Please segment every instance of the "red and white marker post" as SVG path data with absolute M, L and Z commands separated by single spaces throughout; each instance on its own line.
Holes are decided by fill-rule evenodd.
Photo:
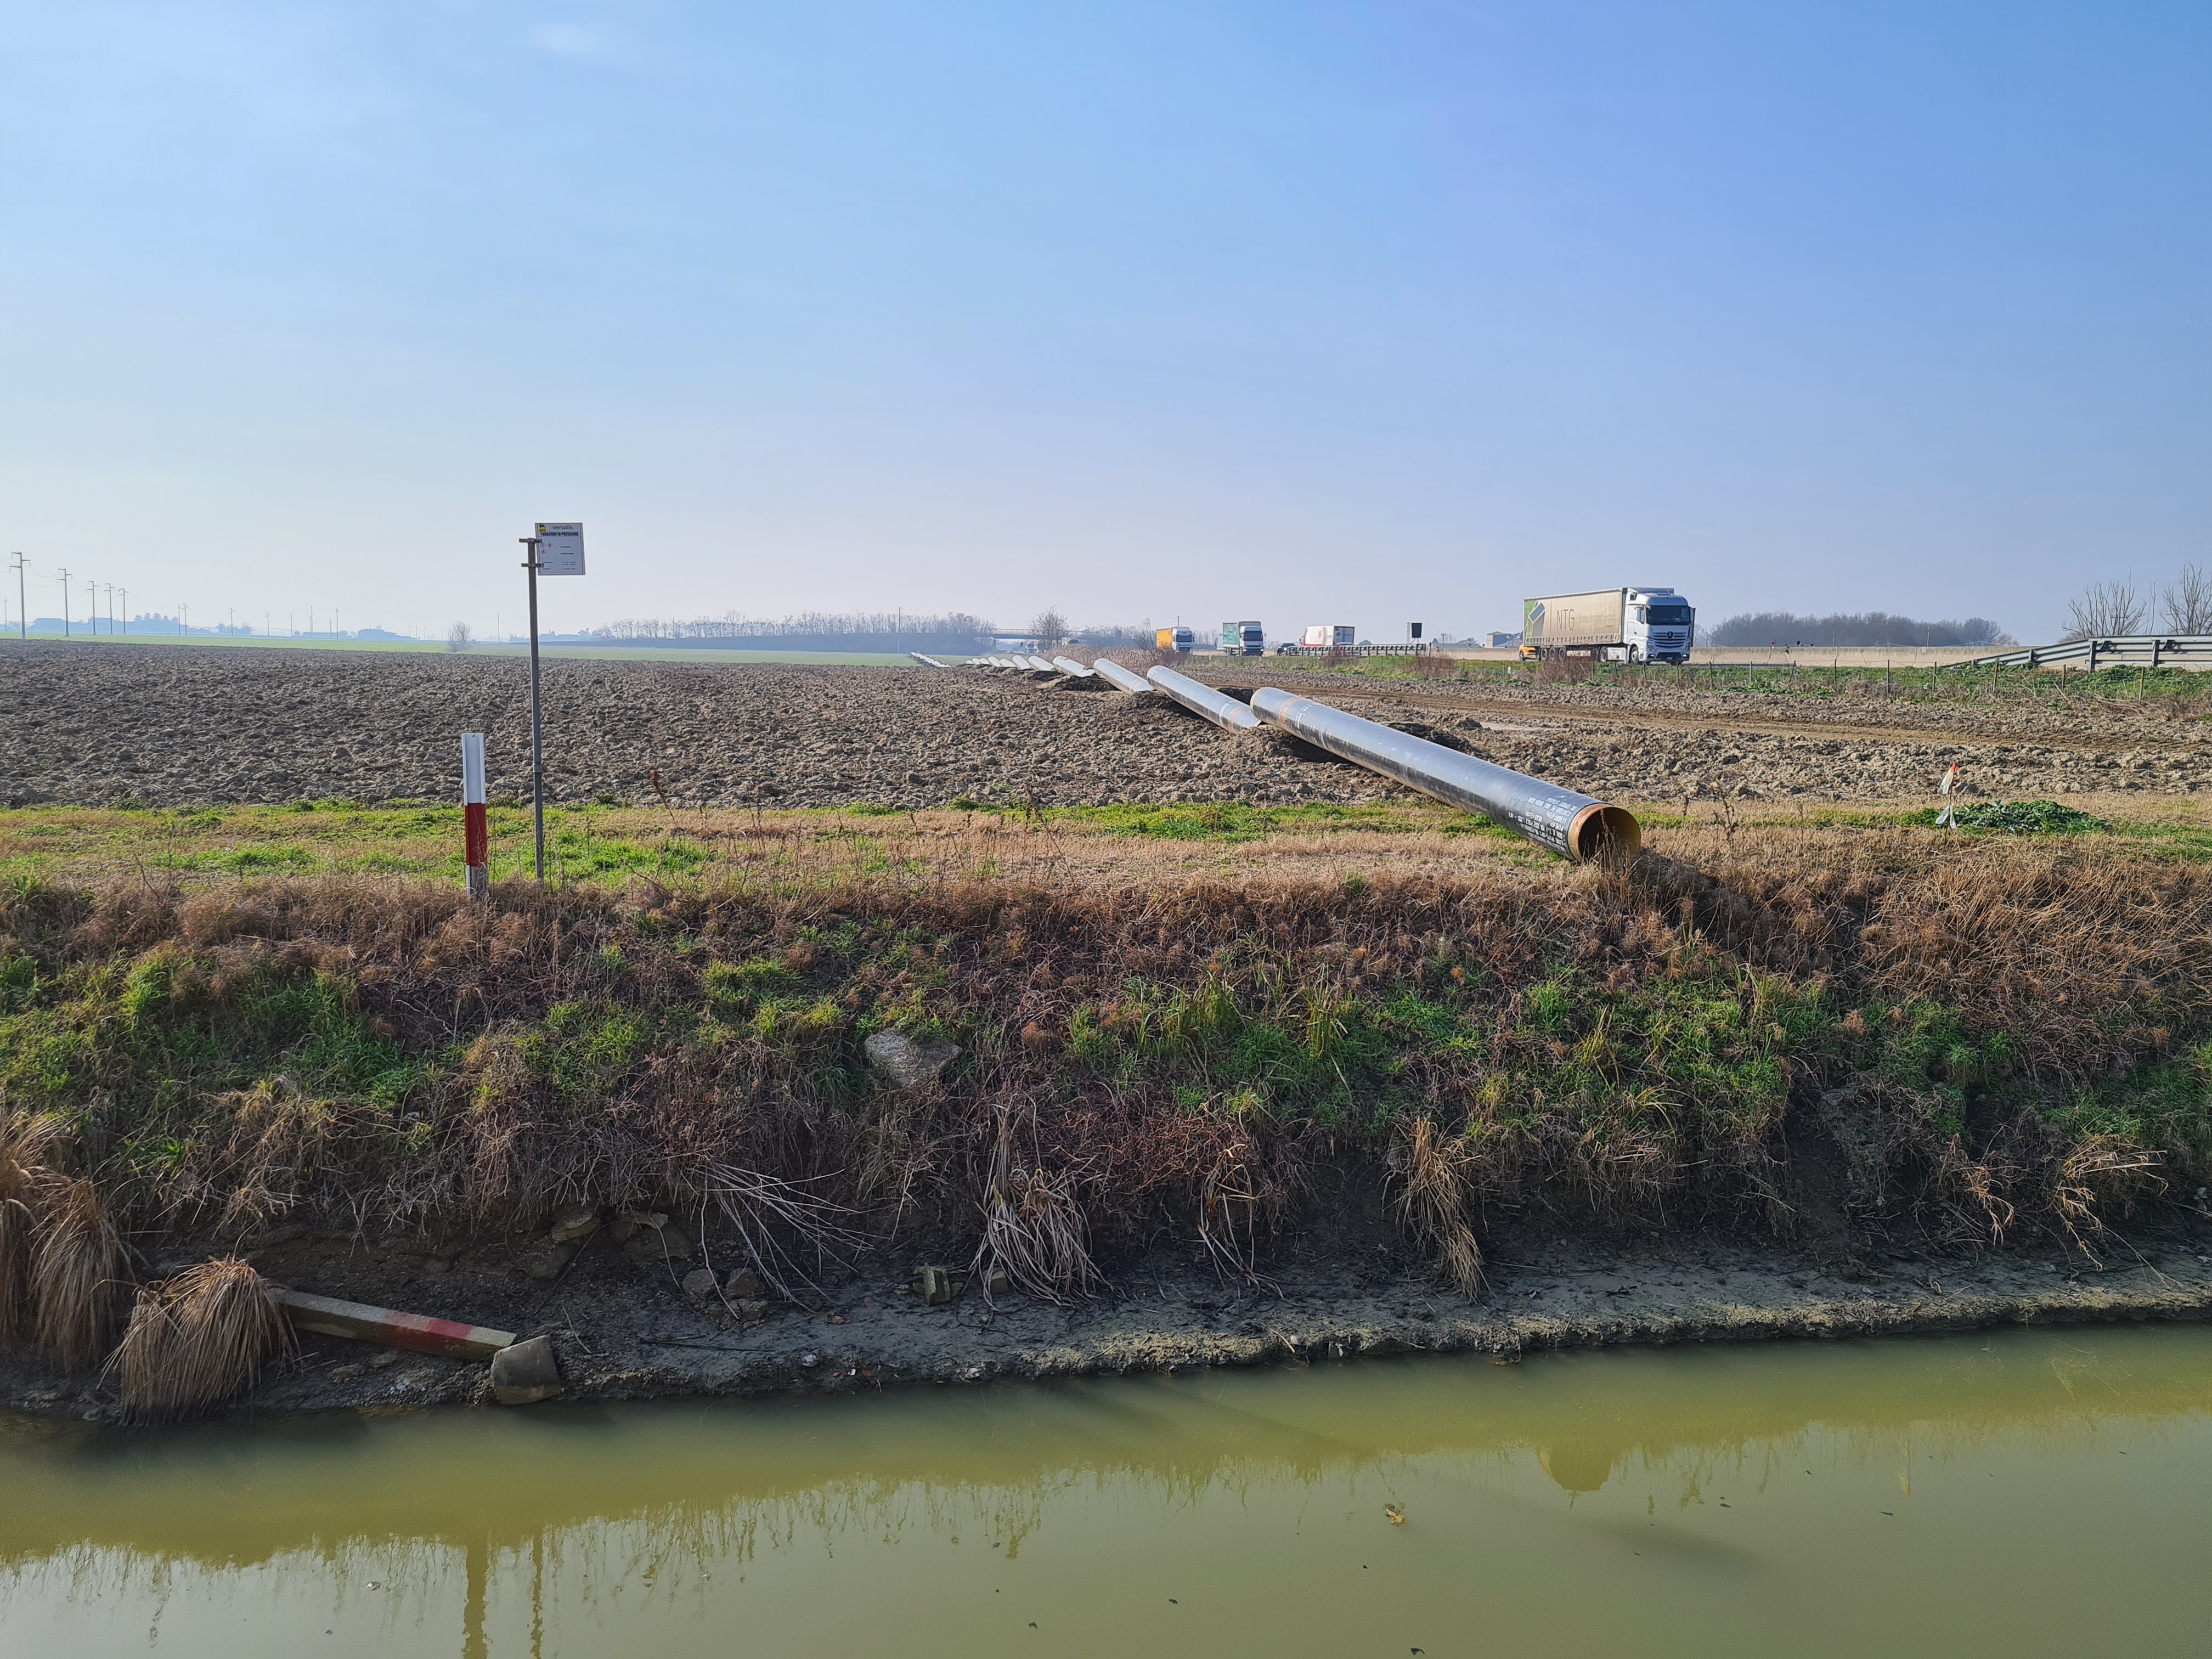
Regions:
M 462 733 L 465 881 L 468 893 L 472 898 L 486 896 L 489 890 L 489 854 L 487 810 L 485 801 L 484 739 L 482 732 Z

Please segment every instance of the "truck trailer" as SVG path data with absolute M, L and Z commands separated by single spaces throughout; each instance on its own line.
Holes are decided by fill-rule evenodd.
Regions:
M 1300 641 L 1301 646 L 1326 647 L 1349 647 L 1356 644 L 1357 629 L 1352 624 L 1317 624 L 1304 628 Z
M 1194 632 L 1191 628 L 1183 625 L 1156 629 L 1156 650 L 1162 652 L 1189 653 L 1194 648 Z
M 1680 664 L 1688 661 L 1694 639 L 1694 608 L 1671 587 L 1621 587 L 1525 599 L 1520 655 L 1528 660 L 1581 657 L 1614 662 Z
M 1219 649 L 1225 654 L 1256 656 L 1265 653 L 1264 632 L 1261 623 L 1255 619 L 1222 623 Z

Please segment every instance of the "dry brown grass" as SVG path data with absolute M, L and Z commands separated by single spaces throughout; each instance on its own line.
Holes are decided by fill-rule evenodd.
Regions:
M 38 1236 L 46 1217 L 49 1197 L 57 1178 L 46 1160 L 60 1138 L 58 1126 L 52 1118 L 18 1113 L 0 1119 L 0 1349 L 13 1346 L 29 1334 L 34 1322 L 33 1273 Z
M 1395 1208 L 1400 1224 L 1413 1234 L 1431 1253 L 1447 1280 L 1464 1296 L 1477 1296 L 1483 1283 L 1482 1255 L 1468 1217 L 1470 1194 L 1465 1171 L 1470 1149 L 1462 1142 L 1440 1133 L 1429 1117 L 1421 1115 L 1407 1122 L 1389 1162 L 1398 1188 Z
M 987 1293 L 993 1270 L 1002 1268 L 1013 1285 L 1027 1293 L 1056 1304 L 1087 1295 L 1102 1281 L 1088 1251 L 1088 1227 L 1075 1193 L 1076 1181 L 1073 1170 L 1046 1171 L 1033 1151 L 1026 1158 L 1018 1148 L 1011 1111 L 1001 1109 L 981 1208 L 984 1227 L 971 1271 Z
M 1346 1012 L 1408 990 L 1452 1005 L 1481 1039 L 1408 1056 L 1390 1085 L 1431 1144 L 1396 1195 L 1455 1279 L 1480 1272 L 1444 1251 L 1448 1194 L 1578 1219 L 1666 1221 L 1741 1212 L 1790 1225 L 1781 1109 L 1702 1141 L 1669 1100 L 1600 1119 L 1583 1100 L 1529 1101 L 1492 1088 L 1536 1050 L 1518 1030 L 1535 981 L 1571 973 L 1588 1008 L 1668 981 L 1755 969 L 1849 1006 L 1929 998 L 2012 1043 L 2027 1079 L 2056 1090 L 2108 1080 L 2212 1018 L 2212 872 L 2126 843 L 1947 840 L 1887 830 L 1711 823 L 1654 833 L 1652 852 L 1626 872 L 1571 868 L 1492 839 L 1404 830 L 1228 844 L 1069 837 L 925 816 L 870 829 L 867 848 L 828 835 L 731 830 L 732 876 L 698 886 L 552 890 L 504 885 L 483 905 L 424 884 L 328 878 L 176 898 L 134 884 L 2 918 L 52 963 L 173 960 L 174 994 L 215 1012 L 258 975 L 336 975 L 353 987 L 362 1014 L 415 1054 L 463 1054 L 407 1103 L 425 1127 L 398 1161 L 377 1150 L 381 1120 L 361 1100 L 277 1072 L 221 1091 L 156 1184 L 91 1146 L 90 1161 L 136 1218 L 238 1228 L 287 1212 L 341 1216 L 378 1226 L 527 1224 L 562 1198 L 690 1211 L 718 1206 L 727 1169 L 836 1202 L 970 1216 L 976 1190 L 991 1194 L 1004 1264 L 1063 1296 L 1082 1283 L 1092 1252 L 1191 1226 L 1231 1271 L 1255 1272 L 1258 1234 L 1295 1212 L 1304 1159 L 1386 1158 L 1389 1135 L 1230 1107 L 1231 1079 L 1208 1078 L 1204 1105 L 1174 1094 L 1170 1066 L 1139 1077 L 1092 1075 L 1070 1060 L 1077 1012 L 1122 1036 L 1165 1017 L 1125 990 L 1134 981 L 1174 1000 L 1194 1030 L 1211 998 L 1296 1023 L 1322 1049 L 1341 1038 Z M 2124 1146 L 2065 1176 L 2067 1136 L 1984 1123 L 1950 1164 L 1920 1100 L 1894 1088 L 1864 1097 L 1881 1123 L 1881 1182 L 1985 1240 L 2135 1200 L 2157 1176 Z M 775 963 L 815 1006 L 730 1017 L 714 1048 L 667 1040 L 579 1101 L 557 1093 L 530 1046 L 553 1005 L 699 1010 L 713 962 Z M 967 1050 L 939 1090 L 909 1099 L 872 1088 L 852 1050 L 860 1019 L 942 1020 Z M 1801 1118 L 1834 1079 L 1791 1062 L 1789 1114 Z M 808 1249 L 808 1226 L 769 1207 L 752 1212 L 780 1249 Z M 1020 1127 L 1020 1157 L 1009 1149 L 1001 1107 Z M 1182 1026 L 1146 1036 L 1171 1056 Z
M 141 1288 L 123 1338 L 108 1366 L 128 1415 L 139 1421 L 174 1421 L 194 1415 L 232 1396 L 251 1382 L 266 1360 L 293 1347 L 291 1328 L 263 1280 L 250 1265 L 234 1257 L 201 1262 L 172 1279 Z
M 92 1369 L 107 1355 L 122 1318 L 127 1291 L 127 1255 L 123 1240 L 98 1188 L 87 1177 L 57 1182 L 51 1189 L 33 1260 L 34 1334 L 39 1344 L 58 1366 L 71 1372 Z

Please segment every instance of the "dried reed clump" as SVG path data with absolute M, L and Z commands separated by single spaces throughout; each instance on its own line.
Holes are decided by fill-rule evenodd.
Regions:
M 868 1241 L 842 1219 L 854 1212 L 823 1196 L 806 1185 L 727 1164 L 717 1164 L 708 1172 L 707 1186 L 713 1205 L 734 1233 L 763 1282 L 787 1301 L 804 1304 L 810 1293 L 817 1303 L 823 1299 L 820 1285 L 799 1263 L 797 1249 L 811 1251 L 817 1273 L 833 1263 L 848 1266 L 848 1258 L 866 1248 Z
M 167 1280 L 141 1288 L 124 1336 L 108 1366 L 130 1417 L 144 1422 L 175 1421 L 196 1414 L 233 1395 L 252 1381 L 265 1361 L 292 1348 L 294 1334 L 265 1283 L 249 1264 L 234 1257 L 204 1261 Z
M 1088 1227 L 1076 1194 L 1073 1172 L 1049 1173 L 1039 1167 L 1024 1167 L 1016 1152 L 1010 1114 L 1001 1108 L 982 1206 L 985 1226 L 971 1270 L 988 1290 L 993 1269 L 1003 1269 L 1011 1283 L 1029 1294 L 1057 1304 L 1087 1296 L 1103 1281 L 1088 1251 Z
M 39 1344 L 64 1370 L 90 1370 L 107 1354 L 122 1319 L 126 1291 L 126 1254 L 122 1237 L 97 1187 L 88 1177 L 58 1182 L 52 1187 L 33 1264 L 33 1293 L 35 1303 L 34 1334 Z
M 18 1113 L 0 1120 L 0 1348 L 13 1346 L 31 1332 L 34 1317 L 33 1274 L 37 1239 L 56 1178 L 45 1160 L 60 1133 L 52 1118 Z
M 1400 1187 L 1395 1206 L 1400 1224 L 1430 1249 L 1448 1279 L 1463 1296 L 1476 1297 L 1484 1283 L 1481 1250 L 1466 1216 L 1468 1196 L 1465 1148 L 1439 1134 L 1429 1116 L 1420 1115 L 1407 1122 L 1390 1158 L 1391 1173 Z

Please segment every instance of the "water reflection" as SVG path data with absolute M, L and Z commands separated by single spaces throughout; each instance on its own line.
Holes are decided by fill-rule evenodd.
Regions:
M 2042 1577 L 2089 1571 L 2082 1550 L 2108 1549 L 2102 1595 L 2130 1594 L 2130 1652 L 2185 1651 L 2209 1633 L 2199 1536 L 2212 1468 L 2212 1333 L 2190 1328 L 1705 1352 L 1556 1356 L 1509 1368 L 1455 1359 L 816 1401 L 333 1419 L 152 1436 L 0 1422 L 0 1650 L 240 1655 L 414 1648 L 428 1656 L 627 1652 L 648 1631 L 653 1653 L 836 1651 L 890 1642 L 905 1652 L 1125 1652 L 1140 1644 L 1292 1652 L 1465 1651 L 1470 1631 L 1635 1641 L 1641 1652 L 1700 1651 L 1736 1617 L 1754 1641 L 1789 1618 L 1793 1651 L 1850 1651 L 1909 1607 L 1961 1652 L 2044 1642 L 2083 1607 L 2044 1617 Z M 1954 1586 L 1961 1571 L 2013 1587 L 1968 1619 Z M 1840 1594 L 1838 1569 L 1876 1575 L 1883 1596 Z M 2028 1522 L 2062 1504 L 2081 1521 L 2060 1530 Z

